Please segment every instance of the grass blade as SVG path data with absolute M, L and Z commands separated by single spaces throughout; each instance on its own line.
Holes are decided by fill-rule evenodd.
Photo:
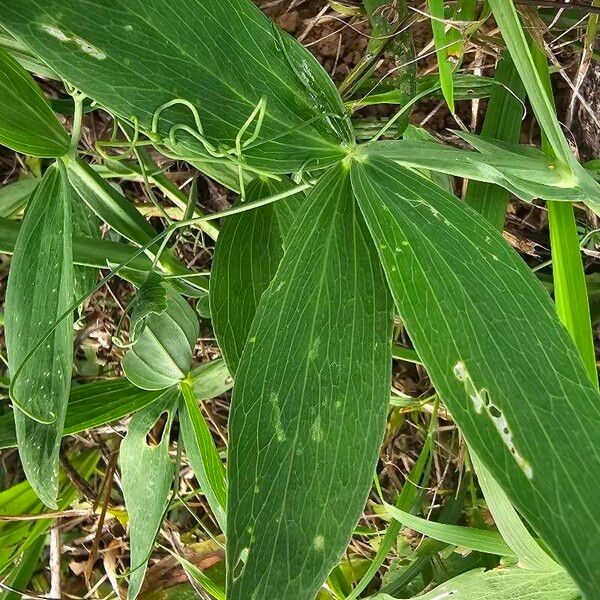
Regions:
M 477 476 L 489 509 L 492 514 L 495 524 L 504 540 L 519 560 L 519 567 L 530 570 L 549 573 L 563 571 L 562 567 L 555 562 L 540 546 L 526 528 L 501 487 L 495 480 L 489 471 L 479 459 L 475 453 L 471 453 L 471 458 L 473 462 Z
M 482 137 L 514 143 L 518 143 L 524 106 L 525 91 L 517 70 L 508 53 L 506 51 L 498 61 L 495 78 L 500 85 L 493 86 L 481 132 Z M 503 229 L 510 194 L 508 190 L 496 185 L 474 181 L 469 181 L 464 201 L 481 214 L 493 225 L 499 229 Z
M 451 42 L 445 31 L 445 19 L 444 0 L 428 0 L 428 4 L 431 17 L 431 25 L 433 33 L 433 38 L 436 51 L 440 84 L 444 98 L 451 112 L 454 113 L 455 109 L 453 83 L 453 65 L 448 56 L 448 48 Z
M 419 517 L 386 503 L 385 510 L 391 517 L 404 525 L 422 534 L 432 538 L 455 546 L 462 547 L 481 552 L 503 556 L 514 556 L 513 551 L 504 541 L 498 532 L 430 521 Z

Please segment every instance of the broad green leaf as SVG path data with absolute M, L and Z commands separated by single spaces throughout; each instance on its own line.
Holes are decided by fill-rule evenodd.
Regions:
M 195 131 L 196 137 L 180 129 L 173 132 L 176 152 L 201 158 L 209 156 L 199 137 L 204 137 L 214 148 L 234 148 L 236 137 L 254 112 L 254 118 L 242 137 L 242 142 L 251 142 L 243 151 L 244 165 L 283 173 L 297 171 L 310 161 L 312 167 L 322 167 L 337 161 L 344 156 L 339 142 L 351 140 L 351 128 L 336 87 L 313 56 L 289 35 L 278 30 L 261 11 L 248 0 L 172 0 L 168 2 L 133 0 L 91 0 L 82 11 L 80 0 L 22 0 L 17 7 L 12 0 L 1 0 L 0 5 L 0 23 L 62 77 L 122 119 L 138 122 L 143 130 L 150 132 L 154 116 L 160 137 L 167 139 L 173 125 L 183 124 Z M 156 114 L 160 106 L 175 100 L 186 100 L 199 114 L 198 124 L 188 107 L 178 104 Z M 266 101 L 264 117 L 256 141 L 250 140 L 260 119 L 256 111 L 262 98 Z
M 580 598 L 580 593 L 565 573 L 538 573 L 513 567 L 509 568 L 499 568 L 487 571 L 481 569 L 473 570 L 458 576 L 438 586 L 428 593 L 414 597 L 420 600 L 567 600 L 576 600 Z M 392 596 L 385 594 L 377 594 L 371 600 L 395 600 Z
M 299 205 L 300 198 L 295 196 L 253 210 L 228 217 L 225 221 L 220 233 L 212 263 L 209 293 L 212 322 L 216 338 L 231 373 L 235 374 L 260 297 L 272 280 L 283 254 L 283 241 L 285 237 L 281 230 L 288 230 Z M 256 180 L 247 188 L 246 203 L 290 189 L 293 185 L 289 179 L 279 182 Z
M 523 200 L 530 201 L 538 198 L 563 201 L 566 195 L 573 200 L 583 200 L 587 193 L 570 171 L 535 148 L 516 144 L 509 144 L 459 132 L 461 136 L 479 151 L 475 152 L 425 141 L 407 140 L 381 141 L 364 147 L 359 150 L 359 155 L 378 156 L 392 160 L 403 166 L 428 169 L 487 183 L 494 183 L 507 189 Z
M 119 459 L 121 468 L 123 492 L 129 519 L 130 559 L 130 577 L 127 599 L 133 600 L 138 594 L 144 578 L 147 563 L 169 502 L 169 495 L 175 472 L 175 466 L 169 455 L 169 437 L 174 414 L 179 397 L 179 389 L 173 388 L 170 393 L 138 412 L 132 419 L 129 425 L 127 434 L 121 445 Z M 162 416 L 166 418 L 160 437 L 155 445 L 149 445 L 147 437 Z
M 385 510 L 390 516 L 404 525 L 422 534 L 437 540 L 456 546 L 468 548 L 476 551 L 504 556 L 514 556 L 513 552 L 509 546 L 503 541 L 502 537 L 498 532 L 431 521 L 421 518 L 391 505 L 385 504 Z
M 0 104 L 2 108 L 0 115 L 0 143 L 24 154 L 42 157 L 59 157 L 65 155 L 69 148 L 69 138 L 41 91 L 28 72 L 4 50 L 0 47 Z
M 20 212 L 26 205 L 31 195 L 39 183 L 39 179 L 34 177 L 28 177 L 4 186 L 0 190 L 0 217 L 7 218 L 11 218 Z
M 183 442 L 187 452 L 188 459 L 193 469 L 201 489 L 222 531 L 226 530 L 225 514 L 227 493 L 226 489 L 225 470 L 208 426 L 201 412 L 191 384 L 186 380 L 180 383 L 183 399 L 179 413 L 180 424 Z
M 391 360 L 391 304 L 369 235 L 353 200 L 346 167 L 338 166 L 325 175 L 308 196 L 288 238 L 287 248 L 274 280 L 261 297 L 236 376 L 230 421 L 228 521 L 228 595 L 231 600 L 286 598 L 312 600 L 345 549 L 366 500 L 384 428 L 388 400 Z
M 26 475 L 41 500 L 50 507 L 55 507 L 58 488 L 58 456 L 70 385 L 72 365 L 73 317 L 70 313 L 29 357 L 29 355 L 73 302 L 73 274 L 71 212 L 72 191 L 62 168 L 51 167 L 46 173 L 29 204 L 16 244 L 8 281 L 5 310 L 6 344 L 12 380 L 11 389 L 19 452 Z
M 200 365 L 191 371 L 189 378 L 191 383 L 194 395 L 198 400 L 209 399 L 220 395 L 231 389 L 233 382 L 225 363 L 221 358 Z
M 559 322 L 549 296 L 533 274 L 493 227 L 463 203 L 419 176 L 388 161 L 375 158 L 353 165 L 352 184 L 379 252 L 400 315 L 436 389 L 469 444 L 518 509 L 584 590 L 596 589 L 591 583 L 600 577 L 600 528 L 592 513 L 600 491 L 600 399 L 567 332 Z
M 179 294 L 170 291 L 166 310 L 161 314 L 151 314 L 146 318 L 145 325 L 136 342 L 127 352 L 122 362 L 125 374 L 131 382 L 142 389 L 155 390 L 168 388 L 182 381 L 189 373 L 193 356 L 192 354 L 199 332 L 199 324 L 195 312 Z

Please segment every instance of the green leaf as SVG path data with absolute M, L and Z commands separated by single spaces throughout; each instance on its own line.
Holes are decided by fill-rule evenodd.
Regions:
M 542 572 L 555 572 L 563 570 L 540 546 L 525 527 L 504 491 L 495 480 L 489 471 L 478 458 L 476 454 L 471 452 L 471 458 L 476 471 L 479 483 L 496 526 L 507 544 L 519 560 L 519 567 Z
M 131 122 L 133 117 L 147 133 L 158 108 L 165 103 L 183 98 L 199 112 L 204 137 L 214 146 L 234 147 L 236 137 L 264 97 L 266 109 L 258 137 L 243 152 L 246 166 L 284 173 L 297 171 L 309 160 L 314 167 L 328 166 L 344 156 L 339 142 L 351 140 L 351 127 L 334 84 L 313 56 L 295 40 L 275 27 L 261 11 L 248 0 L 191 0 L 151 1 L 114 0 L 108 5 L 101 0 L 88 1 L 83 12 L 79 0 L 22 0 L 17 8 L 11 0 L 1 0 L 0 5 L 0 23 L 37 54 L 58 74 L 119 117 Z M 199 133 L 189 107 L 179 104 L 162 111 L 157 121 L 159 135 L 166 140 L 173 125 L 184 124 Z M 175 151 L 200 158 L 209 156 L 204 146 L 195 136 L 180 130 L 175 132 Z M 256 115 L 242 140 L 248 142 L 259 119 Z
M 139 246 L 144 246 L 150 242 L 156 237 L 157 233 L 135 207 L 129 201 L 81 159 L 68 161 L 67 168 L 70 183 L 80 197 L 96 215 L 116 231 Z M 160 263 L 169 273 L 179 275 L 190 275 L 191 271 L 174 258 L 168 250 L 161 254 Z M 194 291 L 205 286 L 202 278 L 193 277 L 194 285 L 182 280 L 178 283 L 190 287 L 190 295 L 195 295 Z M 161 244 L 155 243 L 147 250 L 150 254 L 157 252 Z
M 28 72 L 4 50 L 0 47 L 0 104 L 2 108 L 0 115 L 0 143 L 24 154 L 42 157 L 59 157 L 65 155 L 69 148 L 69 138 L 41 91 Z
M 129 340 L 132 345 L 137 342 L 140 335 L 144 330 L 149 316 L 154 315 L 160 316 L 167 310 L 168 304 L 168 289 L 164 284 L 162 278 L 155 272 L 151 270 L 135 297 L 130 321 Z
M 509 598 L 513 600 L 575 600 L 580 598 L 580 593 L 565 573 L 536 573 L 514 567 L 505 569 L 499 568 L 487 572 L 480 569 L 470 571 L 454 578 L 438 586 L 428 593 L 418 596 L 418 600 L 505 600 Z M 395 600 L 392 596 L 385 594 L 377 594 L 371 600 Z
M 300 202 L 300 196 L 294 196 L 253 210 L 228 217 L 225 221 L 220 233 L 212 263 L 209 295 L 212 320 L 215 336 L 231 373 L 235 374 L 260 297 L 272 280 L 283 254 L 283 229 L 287 233 Z M 247 189 L 246 202 L 250 202 L 291 189 L 294 184 L 288 179 L 278 182 L 256 179 Z
M 518 144 L 521 127 L 521 120 L 525 109 L 523 104 L 525 95 L 525 91 L 516 68 L 506 50 L 498 61 L 494 81 L 498 84 L 493 87 L 486 111 L 481 133 L 482 137 L 496 139 Z M 496 185 L 474 181 L 470 181 L 464 199 L 467 204 L 482 214 L 495 226 L 499 229 L 503 229 L 507 207 L 510 195 L 508 191 Z
M 146 319 L 145 325 L 134 346 L 128 350 L 122 362 L 125 374 L 130 381 L 140 388 L 150 390 L 165 389 L 182 381 L 189 373 L 193 356 L 192 352 L 199 334 L 199 324 L 196 314 L 186 301 L 179 295 L 170 291 L 166 310 L 161 314 L 150 314 Z
M 160 396 L 160 392 L 140 390 L 124 378 L 104 381 L 97 381 L 72 387 L 68 403 L 63 432 L 63 436 L 70 435 L 117 420 L 144 407 Z M 0 415 L 0 449 L 16 446 L 16 433 L 12 414 Z
M 548 294 L 529 269 L 492 226 L 458 200 L 417 175 L 386 160 L 373 158 L 353 166 L 352 182 L 377 247 L 401 318 L 440 396 L 472 448 L 515 505 L 584 590 L 596 589 L 591 583 L 600 576 L 600 529 L 592 515 L 600 489 L 600 430 L 599 397 L 587 375 L 573 342 L 558 320 Z
M 72 387 L 69 399 L 63 432 L 65 436 L 110 423 L 143 408 L 169 391 L 156 390 L 150 391 L 138 388 L 125 379 L 113 379 L 104 381 L 96 381 Z M 232 382 L 223 360 L 218 359 L 203 364 L 192 370 L 189 377 L 196 399 L 207 399 L 223 394 L 231 388 Z M 0 449 L 17 446 L 13 414 L 0 415 Z
M 428 0 L 428 4 L 431 15 L 431 24 L 438 66 L 440 85 L 444 98 L 451 112 L 454 113 L 455 109 L 453 86 L 453 65 L 449 58 L 448 51 L 450 36 L 446 34 L 444 0 Z
M 584 200 L 586 191 L 568 170 L 535 148 L 516 144 L 509 144 L 493 140 L 486 140 L 478 136 L 461 132 L 456 132 L 478 150 L 475 152 L 425 141 L 409 140 L 382 141 L 361 148 L 359 152 L 364 155 L 385 157 L 404 166 L 428 169 L 478 181 L 497 184 L 509 190 L 523 200 L 531 201 L 537 198 L 556 200 L 563 200 L 567 196 L 573 200 Z
M 190 374 L 191 383 L 194 395 L 198 400 L 209 399 L 223 394 L 232 387 L 233 382 L 225 363 L 223 359 L 217 359 L 200 365 L 194 369 Z
M 127 434 L 121 445 L 120 454 L 123 493 L 129 518 L 130 556 L 130 580 L 127 599 L 133 600 L 138 594 L 144 578 L 147 563 L 169 502 L 169 494 L 175 473 L 175 468 L 169 454 L 169 437 L 174 413 L 179 397 L 179 390 L 173 387 L 166 396 L 138 412 L 132 419 L 129 425 Z M 155 445 L 149 445 L 147 437 L 160 419 L 162 415 L 166 418 L 160 438 Z
M 515 556 L 510 548 L 503 540 L 499 532 L 430 521 L 419 517 L 386 503 L 385 509 L 388 514 L 403 525 L 431 538 L 456 546 L 468 548 L 475 551 L 503 556 Z
M 347 170 L 339 165 L 323 177 L 303 203 L 303 209 L 289 235 L 287 248 L 274 280 L 262 296 L 236 376 L 230 423 L 228 522 L 228 593 L 231 600 L 286 598 L 311 600 L 345 549 L 366 500 L 384 428 L 388 400 L 391 362 L 391 302 L 370 239 L 352 198 Z
M 7 287 L 5 313 L 7 350 L 12 379 L 11 389 L 20 457 L 27 477 L 42 501 L 50 507 L 55 507 L 58 488 L 58 456 L 71 379 L 72 361 L 73 319 L 72 314 L 65 318 L 30 357 L 29 354 L 48 332 L 55 321 L 65 313 L 73 301 L 73 274 L 71 212 L 72 192 L 63 169 L 52 167 L 45 174 L 29 204 L 16 244 Z
M 34 177 L 28 177 L 4 186 L 0 189 L 0 217 L 7 218 L 11 218 L 20 212 L 26 205 L 31 195 L 37 186 L 40 180 Z
M 73 202 L 72 206 L 73 210 L 72 218 L 74 235 L 87 241 L 88 244 L 93 247 L 96 241 L 100 239 L 100 228 L 98 220 L 96 216 L 84 202 L 77 198 Z M 89 293 L 95 287 L 98 277 L 98 270 L 87 266 L 76 265 L 74 269 L 74 300 L 82 297 L 85 293 Z
M 126 244 L 102 239 L 94 240 L 91 244 L 89 238 L 73 237 L 73 257 L 75 264 L 99 268 L 105 268 L 111 264 L 115 265 L 129 260 L 128 269 L 133 269 L 145 274 L 152 269 L 152 262 L 146 255 L 140 255 L 131 260 L 136 249 Z M 16 242 L 21 226 L 20 222 L 0 218 L 0 252 L 13 255 Z
M 225 471 L 210 430 L 198 406 L 198 402 L 191 384 L 186 380 L 180 383 L 183 399 L 179 414 L 183 442 L 190 462 L 202 491 L 222 531 L 226 531 L 225 513 L 227 493 L 226 488 Z

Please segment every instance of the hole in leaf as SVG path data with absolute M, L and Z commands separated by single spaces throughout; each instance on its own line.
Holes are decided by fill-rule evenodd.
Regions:
M 248 557 L 249 553 L 249 548 L 246 547 L 240 552 L 233 568 L 233 578 L 235 582 L 239 577 L 243 575 Z
M 169 415 L 167 412 L 163 412 L 159 417 L 154 425 L 151 430 L 147 433 L 146 438 L 146 444 L 151 447 L 156 446 L 161 444 L 164 435 L 166 430 L 166 426 L 168 421 Z

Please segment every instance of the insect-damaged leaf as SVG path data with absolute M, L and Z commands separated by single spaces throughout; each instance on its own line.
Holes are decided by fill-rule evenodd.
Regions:
M 129 349 L 122 362 L 123 368 L 128 379 L 138 387 L 149 390 L 165 389 L 180 382 L 188 375 L 192 360 L 192 353 L 199 331 L 198 319 L 194 311 L 180 295 L 170 291 L 168 296 L 167 307 L 162 314 L 150 313 L 145 319 L 145 323 L 132 348 Z
M 600 397 L 591 383 L 571 339 L 558 320 L 550 298 L 530 270 L 493 227 L 459 200 L 421 177 L 385 159 L 373 157 L 352 167 L 352 184 L 376 244 L 401 318 L 436 388 L 471 447 L 509 497 L 583 589 L 594 597 L 600 572 L 600 525 L 590 512 L 600 494 Z
M 234 146 L 236 137 L 261 100 L 266 98 L 266 113 L 256 141 L 244 150 L 246 164 L 276 172 L 291 172 L 300 169 L 309 159 L 312 166 L 330 164 L 343 156 L 339 141 L 351 139 L 351 129 L 341 100 L 330 78 L 310 53 L 286 33 L 281 32 L 248 0 L 172 0 L 168 2 L 139 0 L 90 0 L 81 11 L 81 0 L 21 0 L 17 5 L 11 0 L 0 0 L 0 23 L 37 54 L 61 76 L 122 119 L 130 120 L 135 117 L 143 130 L 150 131 L 156 110 L 164 103 L 179 99 L 189 102 L 199 113 L 204 136 L 214 145 Z M 178 104 L 158 115 L 157 130 L 164 139 L 174 124 L 186 124 L 198 133 L 200 129 L 188 107 Z M 180 129 L 176 134 L 177 149 L 187 155 L 208 156 L 202 142 Z M 257 114 L 242 140 L 248 141 L 259 120 Z
M 290 232 L 286 250 L 274 280 L 261 297 L 237 373 L 230 423 L 228 521 L 228 592 L 231 600 L 286 598 L 313 600 L 316 592 L 345 549 L 367 497 L 385 422 L 391 362 L 391 301 L 371 240 L 353 199 L 345 167 L 337 167 L 324 176 L 304 202 L 304 209 Z
M 27 71 L 14 59 L 4 49 L 0 48 L 0 107 L 0 143 L 25 154 L 44 157 L 61 157 L 68 151 L 69 145 L 68 136 L 37 85 Z
M 11 395 L 15 409 L 15 419 L 19 452 L 27 478 L 42 501 L 49 506 L 54 507 L 58 488 L 58 456 L 70 385 L 72 364 L 72 338 L 73 318 L 71 314 L 65 317 L 24 364 L 28 355 L 73 302 L 73 274 L 71 213 L 72 191 L 62 168 L 51 167 L 46 173 L 30 201 L 16 244 L 7 286 L 5 311 L 7 352 L 13 382 Z
M 130 552 L 130 566 L 131 570 L 128 594 L 129 599 L 135 598 L 139 592 L 146 570 L 146 565 L 168 505 L 168 499 L 175 472 L 174 464 L 169 455 L 169 436 L 174 413 L 179 397 L 179 388 L 173 388 L 169 397 L 162 396 L 155 402 L 138 412 L 132 419 L 129 425 L 127 434 L 121 445 L 120 456 L 124 498 L 129 518 Z M 156 425 L 160 425 L 162 429 L 157 435 L 153 430 Z M 152 446 L 148 442 L 148 436 L 155 438 Z M 158 423 L 162 415 L 165 421 Z
M 213 328 L 221 350 L 231 373 L 235 374 L 260 297 L 273 278 L 283 254 L 284 238 L 303 196 L 294 196 L 262 207 L 227 218 L 220 232 L 212 264 L 210 283 L 210 302 Z M 279 182 L 256 179 L 248 188 L 245 202 L 252 202 L 290 189 L 294 184 L 288 179 Z

